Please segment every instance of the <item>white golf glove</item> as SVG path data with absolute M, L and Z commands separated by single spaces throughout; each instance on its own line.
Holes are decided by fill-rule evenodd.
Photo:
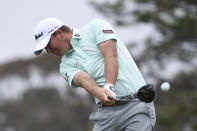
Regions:
M 104 88 L 108 90 L 112 95 L 113 99 L 117 98 L 116 97 L 114 86 L 113 84 L 109 83 L 108 83 L 104 85 Z

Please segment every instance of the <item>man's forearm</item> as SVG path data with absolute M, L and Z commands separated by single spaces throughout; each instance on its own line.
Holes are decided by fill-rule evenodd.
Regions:
M 115 85 L 118 73 L 118 61 L 117 54 L 116 41 L 114 40 L 108 40 L 104 42 L 99 45 L 99 46 L 104 58 L 105 68 L 105 79 L 106 79 L 105 83 L 110 83 Z
M 105 76 L 106 74 L 106 79 L 105 83 L 111 83 L 115 85 L 118 73 L 118 62 L 116 56 L 112 56 L 110 57 L 106 57 L 105 60 L 105 74 L 106 72 Z
M 73 81 L 75 85 L 76 85 L 83 88 L 90 94 L 98 98 L 102 103 L 106 104 L 110 104 L 112 103 L 108 98 L 108 96 L 112 96 L 110 92 L 106 89 L 102 88 L 99 87 L 94 79 L 86 72 L 78 72 L 74 77 Z
M 85 72 L 80 72 L 76 74 L 73 80 L 74 84 L 85 89 L 87 92 L 94 96 L 97 96 L 97 88 L 99 88 L 97 84 L 94 79 L 93 79 Z

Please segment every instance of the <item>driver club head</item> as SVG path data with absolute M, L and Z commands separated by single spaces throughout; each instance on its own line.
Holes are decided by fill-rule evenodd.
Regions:
M 145 85 L 139 89 L 138 93 L 137 91 L 137 96 L 141 101 L 149 103 L 153 101 L 155 96 L 155 89 L 153 85 L 149 84 L 148 84 L 146 85 Z

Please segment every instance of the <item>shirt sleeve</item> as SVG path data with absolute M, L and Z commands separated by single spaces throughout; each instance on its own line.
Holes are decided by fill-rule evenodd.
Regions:
M 60 73 L 63 77 L 68 83 L 71 88 L 77 88 L 77 86 L 72 82 L 75 75 L 79 72 L 84 71 L 82 69 L 78 68 L 75 67 L 69 64 L 67 64 L 61 63 L 60 66 Z
M 99 44 L 107 40 L 113 39 L 117 41 L 117 38 L 111 25 L 107 22 L 103 20 L 97 19 L 93 21 L 95 22 L 94 23 L 93 26 L 94 24 L 94 29 L 96 36 L 96 40 L 97 44 Z

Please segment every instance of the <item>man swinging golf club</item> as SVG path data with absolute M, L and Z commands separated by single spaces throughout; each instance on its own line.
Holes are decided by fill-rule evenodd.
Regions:
M 97 19 L 92 20 L 85 25 L 80 29 L 70 28 L 64 24 L 61 20 L 54 18 L 48 18 L 43 20 L 36 26 L 35 33 L 35 37 L 37 44 L 36 48 L 34 52 L 37 56 L 41 53 L 43 49 L 46 49 L 47 53 L 51 53 L 62 57 L 60 67 L 60 72 L 61 74 L 69 84 L 70 88 L 75 88 L 80 87 L 84 89 L 95 98 L 95 102 L 98 107 L 96 111 L 90 114 L 89 119 L 94 121 L 94 126 L 93 131 L 152 131 L 154 127 L 156 119 L 154 105 L 152 101 L 154 97 L 154 90 L 152 85 L 147 85 L 132 57 L 123 43 L 117 36 L 111 25 L 107 22 L 103 20 Z

